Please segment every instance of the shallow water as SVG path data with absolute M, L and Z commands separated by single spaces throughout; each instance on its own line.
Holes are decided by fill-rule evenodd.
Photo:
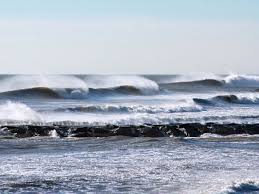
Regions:
M 0 192 L 23 192 L 62 193 L 99 192 L 126 193 L 234 193 L 247 191 L 259 193 L 259 136 L 251 136 L 208 137 L 199 138 L 131 138 L 121 137 L 99 138 L 86 138 L 82 139 L 68 138 L 64 139 L 54 138 L 0 139 Z

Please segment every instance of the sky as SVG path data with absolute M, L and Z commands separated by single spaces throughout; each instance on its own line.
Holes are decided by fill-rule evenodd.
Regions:
M 45 74 L 49 73 L 82 74 L 178 74 L 203 72 L 216 73 L 222 73 L 259 74 L 259 0 L 253 0 L 0 0 L 0 73 Z

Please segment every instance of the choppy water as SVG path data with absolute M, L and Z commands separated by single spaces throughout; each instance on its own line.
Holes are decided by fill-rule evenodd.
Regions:
M 120 137 L 92 139 L 71 139 L 39 138 L 8 140 L 0 139 L 0 192 L 53 192 L 63 193 L 70 192 L 75 193 L 86 192 L 139 193 L 229 193 L 259 192 L 259 137 L 250 137 L 234 136 L 226 138 L 199 138 L 187 139 L 165 138 L 126 138 Z
M 259 193 L 259 137 L 242 135 L 226 137 L 222 137 L 206 134 L 199 138 L 126 138 L 120 137 L 75 139 L 71 138 L 59 139 L 53 134 L 49 137 L 43 138 L 7 139 L 0 134 L 0 193 L 7 192 L 76 193 L 85 192 L 142 193 Z M 48 125 L 53 124 L 73 125 L 134 124 L 160 124 L 194 122 L 243 123 L 258 123 L 259 113 L 259 76 L 245 75 L 171 75 L 135 76 L 57 75 L 1 75 L 0 80 L 0 125 L 11 124 L 19 125 L 24 124 Z
M 54 123 L 59 124 L 95 125 L 114 124 L 141 124 L 145 123 L 152 124 L 184 123 L 185 122 L 254 123 L 258 122 L 259 112 L 259 76 L 245 75 L 198 75 L 169 75 L 165 76 L 161 75 L 138 76 L 128 75 L 123 76 L 115 75 L 106 76 L 102 75 L 9 75 L 2 75 L 0 78 L 0 124 L 4 125 L 9 123 L 20 124 L 25 123 L 48 124 Z

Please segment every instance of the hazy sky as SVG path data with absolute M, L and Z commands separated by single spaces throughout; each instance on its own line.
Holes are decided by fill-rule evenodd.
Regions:
M 196 72 L 227 73 L 231 72 L 240 73 L 259 73 L 259 0 L 0 0 L 0 73 L 142 73 L 163 73 L 170 74 Z

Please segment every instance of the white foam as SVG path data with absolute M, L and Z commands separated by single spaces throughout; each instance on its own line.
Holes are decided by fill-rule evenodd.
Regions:
M 17 121 L 33 121 L 38 122 L 42 121 L 41 116 L 36 112 L 26 105 L 22 103 L 16 102 L 7 101 L 6 103 L 0 104 L 0 120 L 7 120 L 12 121 L 10 120 Z
M 259 87 L 259 76 L 245 75 L 230 74 L 229 76 L 228 74 L 228 76 L 224 78 L 225 83 L 232 86 L 247 87 Z
M 238 94 L 237 96 L 240 103 L 249 104 L 258 104 L 259 102 L 259 94 L 255 93 L 245 93 L 243 94 Z
M 192 101 L 187 101 L 185 102 L 179 102 L 176 104 L 171 104 L 153 105 L 133 104 L 134 105 L 128 104 L 117 105 L 115 104 L 91 105 L 83 106 L 76 107 L 62 108 L 55 110 L 58 112 L 63 112 L 61 111 L 68 112 L 85 112 L 94 113 L 98 112 L 103 113 L 145 113 L 153 114 L 160 113 L 166 113 L 187 112 L 198 112 L 204 110 L 201 106 L 196 104 Z
M 56 138 L 59 137 L 59 136 L 56 130 L 54 129 L 55 130 L 51 130 L 49 133 L 50 137 Z

